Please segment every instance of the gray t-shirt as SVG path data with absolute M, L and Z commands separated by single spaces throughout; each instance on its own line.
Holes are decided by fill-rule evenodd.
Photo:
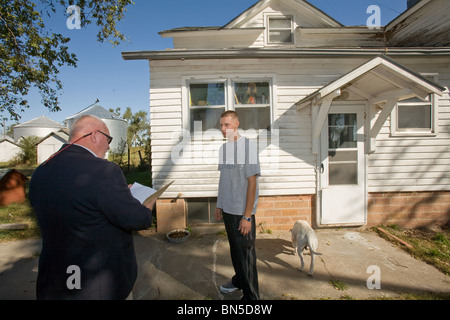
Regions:
M 258 152 L 255 144 L 247 138 L 241 136 L 236 142 L 227 142 L 220 147 L 219 152 L 219 164 L 218 168 L 220 172 L 219 188 L 216 208 L 220 208 L 226 213 L 238 215 L 243 215 L 245 211 L 248 183 L 247 178 L 256 175 L 257 181 L 256 194 L 252 214 L 256 214 L 259 190 L 258 176 L 260 175 L 260 166 Z

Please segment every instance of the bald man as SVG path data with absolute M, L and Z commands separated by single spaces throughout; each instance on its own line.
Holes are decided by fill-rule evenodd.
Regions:
M 129 297 L 137 277 L 137 266 L 132 231 L 146 229 L 151 226 L 154 201 L 146 207 L 132 196 L 122 171 L 116 164 L 103 159 L 112 140 L 108 129 L 103 121 L 93 116 L 81 116 L 73 123 L 68 143 L 35 170 L 30 182 L 29 196 L 42 234 L 42 251 L 40 256 L 36 290 L 38 299 L 122 299 Z

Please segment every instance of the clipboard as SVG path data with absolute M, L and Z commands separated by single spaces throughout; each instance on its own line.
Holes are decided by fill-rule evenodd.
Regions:
M 166 190 L 174 181 L 174 180 L 169 183 L 152 194 L 143 201 L 142 204 L 145 205 L 155 199 L 159 198 Z
M 132 185 L 130 189 L 132 195 L 144 205 L 148 204 L 150 202 L 155 199 L 160 197 L 166 190 L 174 181 L 172 181 L 160 189 L 156 190 L 150 187 L 137 183 L 137 182 Z

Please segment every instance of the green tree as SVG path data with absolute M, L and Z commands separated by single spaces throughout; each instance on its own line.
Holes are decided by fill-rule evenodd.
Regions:
M 148 113 L 142 110 L 137 112 L 133 114 L 131 108 L 128 106 L 122 117 L 127 121 L 128 125 L 127 134 L 127 138 L 129 146 L 143 146 L 147 143 L 150 132 L 150 126 L 148 118 Z
M 19 143 L 21 150 L 16 157 L 14 161 L 17 164 L 28 164 L 28 165 L 37 163 L 37 149 L 36 145 L 40 140 L 41 139 L 35 136 L 29 136 L 22 138 L 22 139 Z
M 66 65 L 76 67 L 77 58 L 75 54 L 69 52 L 67 45 L 70 39 L 59 34 L 50 32 L 46 29 L 43 18 L 44 13 L 49 16 L 62 6 L 65 10 L 69 5 L 77 5 L 80 9 L 80 22 L 81 28 L 93 22 L 100 28 L 96 38 L 100 42 L 109 41 L 112 45 L 116 45 L 125 40 L 125 36 L 116 29 L 116 23 L 123 18 L 127 6 L 134 3 L 130 0 L 79 0 L 75 1 L 67 0 L 0 0 L 0 93 L 1 97 L 0 112 L 9 113 L 10 118 L 18 121 L 21 112 L 30 107 L 26 97 L 32 87 L 37 88 L 42 98 L 42 104 L 51 111 L 60 111 L 60 105 L 57 94 L 61 89 L 63 85 L 57 76 L 61 67 Z M 39 11 L 37 9 L 38 5 L 43 8 Z

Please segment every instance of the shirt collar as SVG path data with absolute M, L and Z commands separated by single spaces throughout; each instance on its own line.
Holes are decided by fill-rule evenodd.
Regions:
M 87 150 L 96 157 L 98 157 L 93 151 L 86 147 L 82 145 L 77 144 L 73 144 L 75 145 L 83 148 Z

